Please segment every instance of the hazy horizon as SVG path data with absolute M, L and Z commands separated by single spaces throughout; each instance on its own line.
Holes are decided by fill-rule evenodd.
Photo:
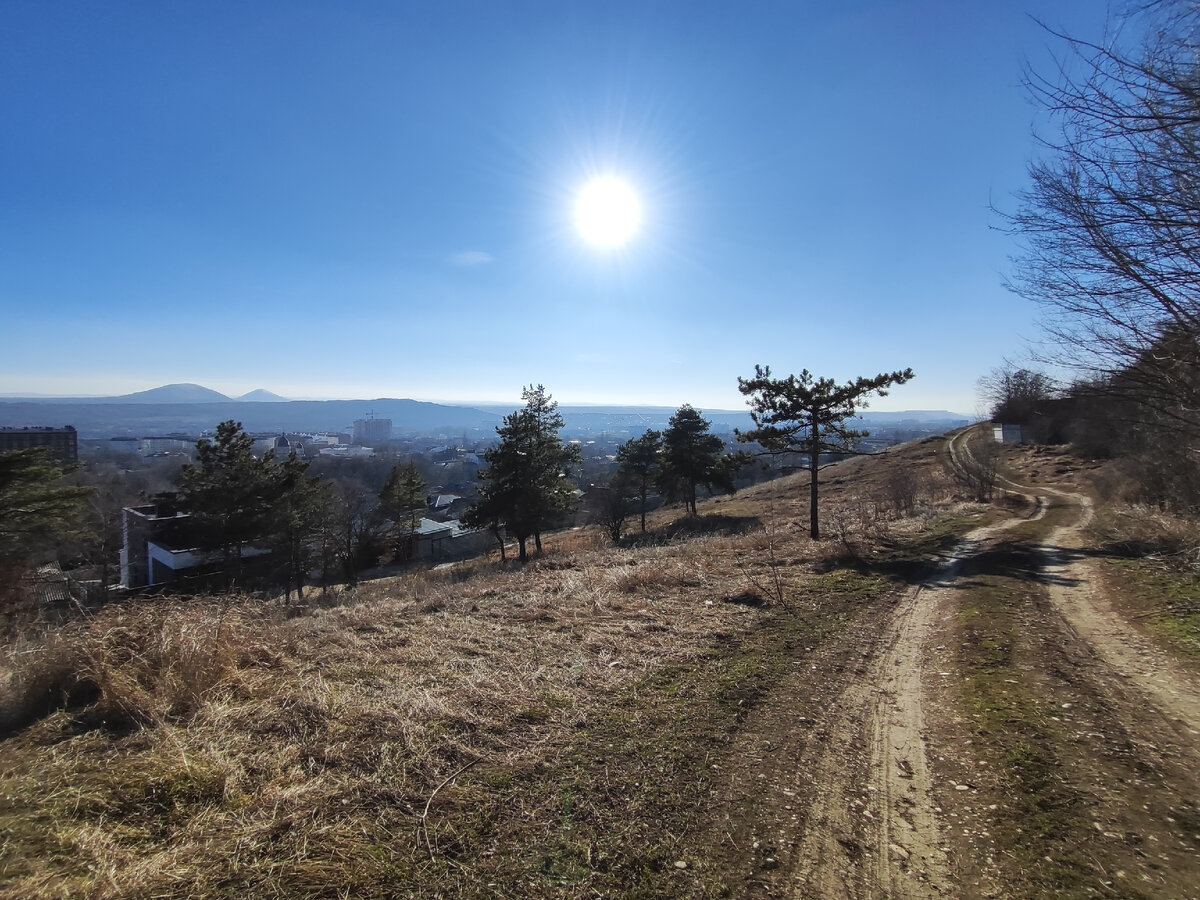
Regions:
M 339 396 L 282 396 L 283 402 L 300 401 L 348 401 L 405 400 L 451 406 L 516 408 L 521 405 L 519 390 L 514 398 L 486 399 L 471 397 L 450 399 L 374 393 L 370 394 Z M 636 400 L 630 401 L 585 401 L 559 397 L 550 392 L 553 398 L 562 407 L 653 407 L 665 409 L 677 408 L 686 402 L 699 409 L 725 413 L 739 413 L 748 411 L 745 403 L 727 407 L 700 404 L 685 400 L 673 403 Z M 0 392 L 0 402 L 22 399 L 64 400 L 69 399 L 89 400 L 115 398 L 177 384 L 199 384 L 195 382 L 172 382 L 117 394 L 103 393 L 64 393 L 60 394 L 40 393 Z M 916 406 L 884 403 L 893 397 L 877 398 L 866 410 L 874 412 L 945 411 L 970 418 L 973 413 L 942 406 Z M 206 384 L 198 385 L 224 394 L 230 402 L 239 402 L 241 397 L 261 388 L 277 395 L 281 392 L 261 386 L 230 393 Z M 244 401 L 249 402 L 272 402 L 268 401 Z

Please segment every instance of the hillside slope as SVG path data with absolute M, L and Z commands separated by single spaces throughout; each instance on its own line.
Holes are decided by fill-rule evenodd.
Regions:
M 551 537 L 545 557 L 519 570 L 483 560 L 371 583 L 294 608 L 237 598 L 138 601 L 9 648 L 5 708 L 28 721 L 0 743 L 1 892 L 15 896 L 397 896 L 707 896 L 1026 895 L 1052 892 L 1190 896 L 1199 882 L 1193 718 L 1185 705 L 1166 710 L 1072 616 L 1083 583 L 1105 586 L 1104 626 L 1128 636 L 1117 580 L 1149 578 L 1134 560 L 1069 551 L 1098 538 L 1078 527 L 1080 470 L 1066 456 L 1010 451 L 1013 481 L 1038 488 L 996 506 L 963 502 L 945 472 L 953 457 L 942 439 L 931 439 L 829 469 L 822 506 L 830 541 L 809 542 L 803 475 L 707 502 L 696 522 L 660 509 L 649 540 L 614 548 L 590 528 Z M 1173 629 L 1149 629 L 1135 638 L 1176 667 L 1160 694 L 1193 689 L 1195 673 Z

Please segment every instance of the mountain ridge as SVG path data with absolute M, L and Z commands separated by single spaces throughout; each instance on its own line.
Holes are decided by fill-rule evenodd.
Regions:
M 129 403 L 194 403 L 227 402 L 233 399 L 222 393 L 195 383 L 174 383 L 146 390 L 109 398 L 92 398 L 93 402 L 110 400 L 114 402 Z
M 239 402 L 290 402 L 289 398 L 286 398 L 267 390 L 263 388 L 258 388 L 236 398 L 231 398 Z
M 116 397 L 60 398 L 0 398 L 0 426 L 74 425 L 82 438 L 139 437 L 172 433 L 197 434 L 212 430 L 219 422 L 230 419 L 241 422 L 247 431 L 264 433 L 338 431 L 351 431 L 353 421 L 371 416 L 391 419 L 396 433 L 423 434 L 480 431 L 491 432 L 504 415 L 520 407 L 520 403 L 479 407 L 395 398 L 335 400 L 287 400 L 262 389 L 234 399 L 199 385 L 182 383 Z M 677 408 L 665 406 L 567 405 L 558 407 L 569 430 L 578 433 L 628 432 L 665 428 Z M 867 412 L 863 411 L 857 421 L 868 428 L 907 421 L 967 424 L 973 417 L 942 411 Z M 719 433 L 753 427 L 748 411 L 707 409 L 701 411 Z M 183 400 L 163 401 L 162 397 L 183 397 Z

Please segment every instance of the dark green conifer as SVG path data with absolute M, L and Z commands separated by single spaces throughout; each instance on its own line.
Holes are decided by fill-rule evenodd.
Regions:
M 742 461 L 741 457 L 724 454 L 724 441 L 709 431 L 711 423 L 689 404 L 684 404 L 674 414 L 662 436 L 661 464 L 659 483 L 670 499 L 683 501 L 690 514 L 697 515 L 697 488 L 702 485 L 711 492 L 718 490 L 733 492 L 733 478 Z
M 400 553 L 407 554 L 408 544 L 420 524 L 420 514 L 426 507 L 426 483 L 419 473 L 414 462 L 410 460 L 407 464 L 395 465 L 380 493 L 377 514 L 385 523 L 388 535 Z
M 853 453 L 866 432 L 853 430 L 844 424 L 861 408 L 866 407 L 869 395 L 886 396 L 891 385 L 905 383 L 915 376 L 911 368 L 839 384 L 829 378 L 816 378 L 807 370 L 783 379 L 772 378 L 770 368 L 756 365 L 756 375 L 749 379 L 739 378 L 739 390 L 747 396 L 756 429 L 738 434 L 739 440 L 758 442 L 768 453 L 796 453 L 806 455 L 810 478 L 810 537 L 819 540 L 818 503 L 819 460 L 822 453 Z
M 63 483 L 64 471 L 49 449 L 31 448 L 0 454 L 0 563 L 21 564 L 56 547 L 61 540 L 78 532 L 84 513 L 84 501 L 92 489 Z
M 646 511 L 648 494 L 657 481 L 661 467 L 662 434 L 658 431 L 649 429 L 639 437 L 633 438 L 618 448 L 617 456 L 619 480 L 614 485 L 630 491 L 639 498 L 641 532 L 646 532 Z
M 527 540 L 533 536 L 537 552 L 541 551 L 541 533 L 559 515 L 575 507 L 576 489 L 567 476 L 569 467 L 580 462 L 581 455 L 578 447 L 564 443 L 558 434 L 564 424 L 556 403 L 540 384 L 523 390 L 524 407 L 507 416 L 496 430 L 500 438 L 498 445 L 483 452 L 487 467 L 478 474 L 481 481 L 478 501 L 463 519 L 471 527 L 486 528 L 499 536 L 501 526 L 518 542 L 520 561 L 527 560 Z

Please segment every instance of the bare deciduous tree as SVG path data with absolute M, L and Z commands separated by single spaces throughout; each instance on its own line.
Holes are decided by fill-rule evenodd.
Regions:
M 991 502 L 998 479 L 999 454 L 995 443 L 988 439 L 975 439 L 967 442 L 963 452 L 955 457 L 952 470 L 957 481 L 968 490 L 970 497 L 977 502 Z
M 908 466 L 899 466 L 889 469 L 882 486 L 883 498 L 892 508 L 897 516 L 910 517 L 914 514 L 921 485 L 920 479 L 914 469 Z
M 604 526 L 614 544 L 620 543 L 622 528 L 632 509 L 629 485 L 618 475 L 611 479 L 609 484 L 604 486 L 593 486 L 586 496 L 586 504 L 590 520 Z
M 1132 398 L 1169 427 L 1200 428 L 1200 136 L 1200 5 L 1188 0 L 1159 0 L 1122 19 L 1103 42 L 1091 43 L 1059 34 L 1066 51 L 1049 77 L 1030 71 L 1026 80 L 1033 98 L 1052 118 L 1051 133 L 1038 135 L 1047 151 L 1029 166 L 1032 183 L 1006 221 L 1024 245 L 1009 287 L 1043 306 L 1045 328 L 1053 340 L 1045 358 L 1080 372 L 1094 384 Z M 1141 30 L 1147 37 L 1132 45 L 1127 35 Z
M 979 380 L 980 396 L 987 405 L 989 413 L 994 420 L 1016 424 L 1026 424 L 1044 401 L 1052 398 L 1054 394 L 1053 380 L 1043 373 L 1006 363 Z

